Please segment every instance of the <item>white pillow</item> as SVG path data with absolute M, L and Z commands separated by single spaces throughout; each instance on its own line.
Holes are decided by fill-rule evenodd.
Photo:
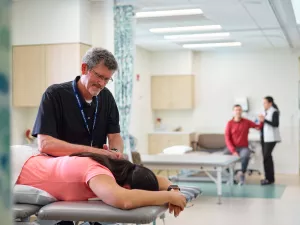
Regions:
M 189 146 L 178 145 L 176 146 L 169 147 L 164 149 L 163 152 L 165 154 L 184 154 L 193 150 L 193 148 Z
M 39 205 L 43 206 L 51 203 L 57 201 L 57 199 L 48 193 L 44 191 L 30 186 L 24 185 L 15 185 L 13 189 L 13 197 L 14 203 L 24 204 Z
M 14 145 L 10 147 L 10 152 L 11 168 L 11 172 L 12 180 L 11 178 L 12 186 L 14 186 L 20 174 L 23 167 L 23 166 L 30 157 L 36 155 L 40 154 L 36 146 L 20 145 Z

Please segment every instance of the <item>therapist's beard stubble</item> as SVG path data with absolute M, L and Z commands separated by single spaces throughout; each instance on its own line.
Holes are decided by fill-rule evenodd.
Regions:
M 98 84 L 95 83 L 91 85 L 88 90 L 91 95 L 93 96 L 97 96 L 101 91 L 104 87 Z

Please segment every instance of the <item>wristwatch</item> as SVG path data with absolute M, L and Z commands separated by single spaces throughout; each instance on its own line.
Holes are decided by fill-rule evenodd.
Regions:
M 174 190 L 179 190 L 180 192 L 180 189 L 178 185 L 170 185 L 167 190 L 167 191 Z

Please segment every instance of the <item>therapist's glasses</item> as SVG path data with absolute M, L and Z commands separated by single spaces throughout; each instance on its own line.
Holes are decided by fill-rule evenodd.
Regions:
M 106 83 L 108 83 L 110 80 L 112 83 L 113 79 L 111 78 L 106 78 L 103 76 L 99 74 L 92 69 L 91 70 L 96 77 L 101 80 L 105 82 Z

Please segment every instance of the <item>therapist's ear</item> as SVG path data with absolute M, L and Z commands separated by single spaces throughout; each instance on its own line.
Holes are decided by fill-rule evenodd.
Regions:
M 88 68 L 86 63 L 82 63 L 81 68 L 82 75 L 87 74 Z

